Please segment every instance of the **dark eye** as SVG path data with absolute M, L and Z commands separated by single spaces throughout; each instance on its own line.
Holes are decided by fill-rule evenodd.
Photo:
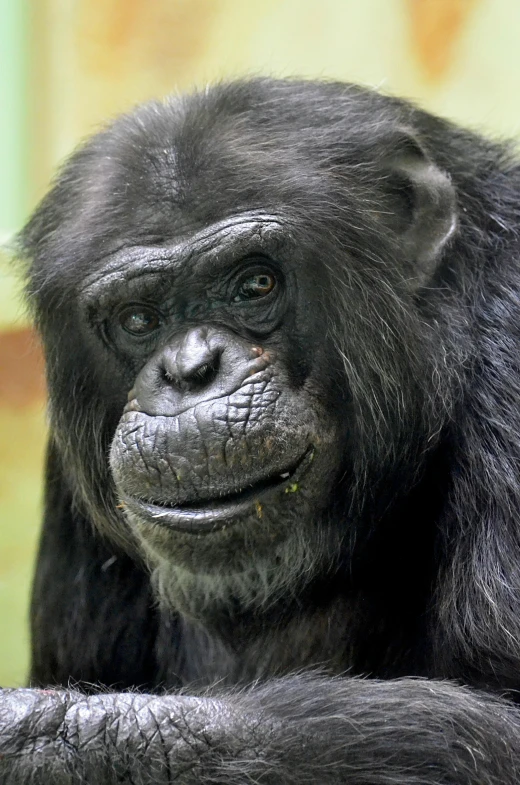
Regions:
M 275 278 L 271 273 L 261 272 L 249 276 L 242 281 L 233 299 L 235 303 L 238 302 L 256 299 L 264 297 L 270 293 L 274 289 L 276 282 Z
M 120 326 L 128 333 L 134 336 L 145 336 L 155 331 L 161 326 L 161 318 L 159 313 L 153 308 L 149 306 L 135 304 L 125 307 L 120 313 L 118 318 Z

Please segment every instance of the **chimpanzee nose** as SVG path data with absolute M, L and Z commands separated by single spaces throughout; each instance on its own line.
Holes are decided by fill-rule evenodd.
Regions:
M 178 348 L 172 346 L 166 347 L 162 354 L 160 364 L 164 380 L 181 391 L 200 389 L 210 384 L 218 374 L 223 347 L 214 339 L 210 340 L 207 328 L 199 327 L 187 332 Z
M 266 368 L 270 362 L 270 354 L 247 340 L 225 329 L 209 326 L 198 326 L 189 329 L 181 335 L 175 336 L 151 356 L 139 373 L 129 396 L 127 411 L 140 411 L 149 415 L 176 416 L 186 410 L 235 394 L 252 375 Z

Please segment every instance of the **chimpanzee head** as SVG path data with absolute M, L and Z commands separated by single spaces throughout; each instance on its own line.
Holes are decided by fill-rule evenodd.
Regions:
M 369 535 L 374 519 L 413 483 L 449 412 L 451 387 L 442 330 L 432 333 L 420 297 L 438 274 L 447 242 L 457 232 L 454 193 L 448 177 L 433 163 L 410 119 L 410 106 L 350 86 L 261 80 L 227 85 L 184 99 L 149 104 L 115 121 L 72 156 L 20 240 L 29 264 L 29 290 L 47 351 L 52 434 L 77 501 L 99 527 L 124 543 L 134 542 L 155 570 L 162 595 L 191 608 L 208 598 L 236 596 L 243 603 L 265 602 L 329 569 Z

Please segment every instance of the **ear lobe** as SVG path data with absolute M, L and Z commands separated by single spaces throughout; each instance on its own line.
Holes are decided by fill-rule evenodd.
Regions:
M 394 186 L 394 196 L 399 195 L 397 211 L 400 215 L 398 221 L 403 251 L 406 259 L 413 268 L 413 284 L 418 287 L 425 284 L 433 275 L 440 259 L 443 247 L 454 233 L 457 225 L 456 196 L 455 190 L 448 175 L 439 169 L 429 158 L 413 135 L 406 132 L 406 138 L 400 140 L 399 151 L 386 162 L 391 172 L 389 180 L 399 185 Z

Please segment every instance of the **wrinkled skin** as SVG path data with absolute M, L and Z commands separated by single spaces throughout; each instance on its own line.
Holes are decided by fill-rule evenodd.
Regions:
M 133 297 L 125 292 L 125 280 L 138 279 L 140 289 L 155 303 L 160 302 L 165 321 L 142 350 L 137 341 L 115 326 L 113 339 L 142 363 L 112 442 L 110 462 L 116 488 L 127 515 L 153 562 L 156 549 L 174 564 L 194 571 L 209 570 L 221 573 L 223 562 L 239 571 L 246 570 L 254 548 L 255 561 L 277 576 L 276 546 L 298 552 L 298 543 L 304 536 L 313 539 L 313 527 L 328 502 L 346 437 L 346 425 L 325 402 L 334 398 L 325 349 L 315 341 L 316 321 L 298 312 L 298 296 L 308 299 L 313 284 L 303 276 L 297 283 L 290 262 L 282 273 L 284 255 L 279 251 L 276 264 L 268 259 L 265 248 L 275 243 L 279 232 L 265 219 L 250 218 L 212 228 L 209 241 L 196 239 L 169 252 L 165 263 L 156 261 L 145 248 L 137 256 L 135 267 L 127 260 L 117 280 L 117 298 L 121 303 Z M 269 294 L 237 301 L 241 280 L 250 281 L 266 271 L 276 283 Z M 95 301 L 102 279 L 86 290 L 86 299 Z M 229 259 L 246 257 L 229 276 Z M 193 535 L 210 539 L 192 548 Z M 313 554 L 316 564 L 330 554 Z M 309 526 L 307 532 L 294 522 L 299 519 Z M 292 566 L 296 576 L 303 565 L 296 563 Z M 179 272 L 172 287 L 172 269 Z M 222 256 L 215 264 L 215 250 Z
M 195 584 L 200 573 L 216 575 L 215 595 L 245 593 L 238 601 L 271 602 L 289 584 L 295 585 L 335 560 L 340 532 L 321 521 L 339 472 L 349 424 L 334 402 L 345 395 L 340 386 L 340 368 L 330 368 L 331 344 L 316 340 L 319 322 L 326 319 L 324 311 L 307 316 L 301 306 L 312 299 L 314 285 L 313 274 L 298 274 L 298 258 L 283 234 L 279 221 L 252 213 L 216 224 L 165 250 L 143 247 L 113 254 L 106 268 L 88 277 L 79 297 L 88 323 L 98 324 L 102 339 L 126 361 L 124 372 L 129 397 L 111 443 L 110 465 L 119 505 L 141 551 L 176 592 L 175 602 L 198 616 L 203 610 Z M 240 290 L 264 277 L 274 288 L 265 294 Z M 159 322 L 147 334 L 140 321 L 148 314 Z M 241 575 L 253 569 L 259 577 L 244 583 Z M 244 587 L 223 589 L 226 583 L 236 584 L 236 574 Z M 135 319 L 144 335 L 132 334 Z M 185 570 L 193 577 L 185 590 Z
M 0 784 L 29 783 L 166 783 L 420 785 L 514 785 L 520 777 L 520 714 L 515 702 L 520 683 L 520 589 L 518 521 L 520 506 L 520 225 L 520 167 L 507 150 L 399 101 L 351 85 L 255 80 L 224 85 L 188 98 L 147 105 L 113 123 L 74 154 L 20 237 L 20 263 L 25 265 L 28 295 L 46 352 L 51 424 L 47 467 L 45 516 L 33 595 L 31 688 L 0 691 Z

